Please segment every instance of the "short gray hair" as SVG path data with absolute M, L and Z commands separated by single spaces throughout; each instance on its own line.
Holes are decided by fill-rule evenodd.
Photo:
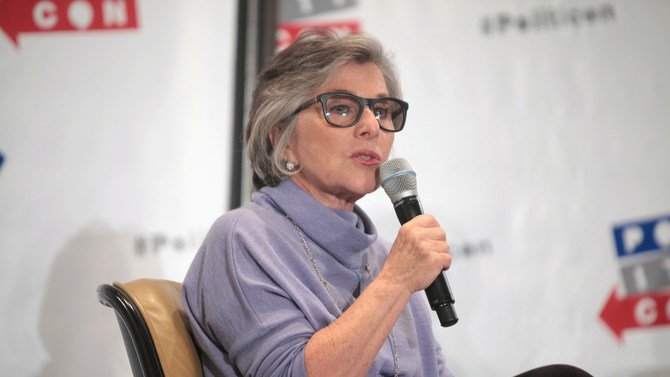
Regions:
M 393 64 L 378 40 L 366 34 L 351 34 L 339 36 L 329 29 L 311 29 L 304 32 L 288 47 L 276 55 L 267 67 L 259 74 L 253 94 L 245 137 L 248 157 L 253 171 L 253 183 L 256 190 L 266 186 L 275 186 L 295 173 L 286 169 L 281 153 L 287 145 L 295 130 L 295 120 L 294 111 L 342 66 L 348 63 L 373 63 L 379 67 L 383 75 L 390 96 L 401 98 L 401 90 Z M 273 147 L 270 139 L 270 133 L 274 127 L 279 127 L 280 133 Z

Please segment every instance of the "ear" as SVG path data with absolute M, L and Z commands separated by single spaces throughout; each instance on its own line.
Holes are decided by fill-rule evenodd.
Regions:
M 270 131 L 269 136 L 270 141 L 274 148 L 276 145 L 284 130 L 283 124 L 281 123 L 276 124 Z M 296 162 L 294 154 L 292 150 L 292 140 L 289 140 L 288 144 L 285 146 L 284 150 L 280 151 L 282 158 L 287 161 L 291 161 Z
M 272 127 L 269 133 L 269 138 L 271 143 L 273 147 L 277 144 L 276 143 L 281 135 L 282 127 L 281 123 L 278 123 Z

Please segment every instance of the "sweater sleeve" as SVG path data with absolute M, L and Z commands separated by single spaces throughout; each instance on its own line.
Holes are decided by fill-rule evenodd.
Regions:
M 270 376 L 306 376 L 304 350 L 307 342 L 316 330 L 293 298 L 300 289 L 291 269 L 283 266 L 286 262 L 281 258 L 280 249 L 287 247 L 277 231 L 273 231 L 261 222 L 245 221 L 241 216 L 227 216 L 215 223 L 198 253 L 184 282 L 184 297 L 203 358 L 203 365 L 214 375 L 228 375 L 224 371 L 234 368 L 237 375 Z

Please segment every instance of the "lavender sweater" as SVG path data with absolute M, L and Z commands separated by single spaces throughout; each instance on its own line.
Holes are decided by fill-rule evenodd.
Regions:
M 327 208 L 300 189 L 290 179 L 273 188 L 267 187 L 253 194 L 252 202 L 225 214 L 214 223 L 195 258 L 185 278 L 182 293 L 184 303 L 201 357 L 205 376 L 306 376 L 304 350 L 307 342 L 314 333 L 335 320 L 339 310 L 317 276 L 296 229 L 289 218 L 295 221 L 302 230 L 319 269 L 327 282 L 340 307 L 347 308 L 370 282 L 370 275 L 364 267 L 369 263 L 374 274 L 378 273 L 388 253 L 388 247 L 379 240 L 375 229 L 367 215 L 357 206 L 350 212 Z M 440 348 L 433 337 L 427 302 L 423 293 L 413 295 L 394 328 L 397 340 L 400 370 L 402 376 L 451 376 L 444 364 Z M 393 375 L 394 362 L 390 336 L 372 364 L 367 376 Z

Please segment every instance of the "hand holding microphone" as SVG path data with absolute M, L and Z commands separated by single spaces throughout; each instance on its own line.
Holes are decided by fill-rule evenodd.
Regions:
M 395 280 L 403 283 L 411 294 L 424 289 L 430 285 L 442 270 L 448 268 L 451 262 L 451 258 L 448 253 L 448 246 L 445 233 L 432 215 L 419 215 L 406 223 L 401 227 L 392 246 L 386 265 L 389 273 Z
M 437 277 L 425 290 L 432 310 L 436 311 L 442 327 L 454 326 L 458 319 L 453 305 L 455 301 L 447 280 L 442 271 L 444 265 L 438 261 L 448 259 L 435 254 L 440 253 L 446 254 L 448 250 L 444 233 L 435 219 L 428 215 L 421 216 L 423 212 L 416 187 L 416 174 L 406 160 L 401 158 L 396 158 L 387 161 L 380 168 L 380 174 L 382 186 L 392 202 L 399 220 L 403 226 L 393 246 L 388 262 L 392 262 L 396 259 L 412 257 L 415 261 L 412 267 L 403 272 L 412 274 L 416 268 L 426 268 L 421 271 L 415 271 L 419 275 L 409 280 L 421 285 L 420 276 L 433 276 L 437 271 Z M 405 254 L 405 252 L 414 253 L 413 257 Z M 438 270 L 431 272 L 430 268 Z M 432 259 L 429 251 L 433 252 Z

